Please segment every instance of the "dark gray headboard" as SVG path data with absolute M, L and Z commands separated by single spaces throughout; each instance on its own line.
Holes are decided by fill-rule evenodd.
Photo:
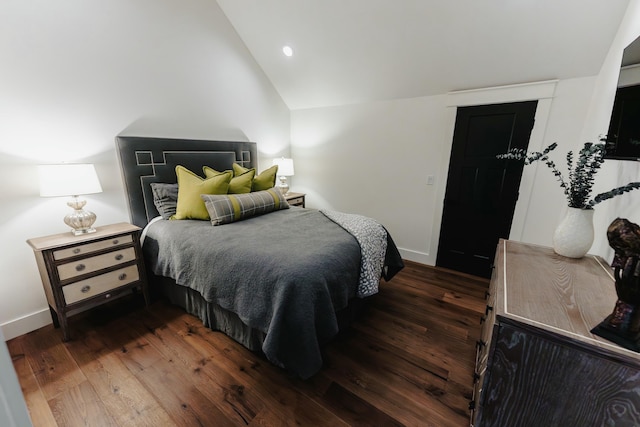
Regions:
M 132 223 L 143 228 L 153 218 L 159 215 L 154 205 L 150 183 L 177 183 L 175 171 L 176 165 L 181 165 L 202 176 L 202 167 L 206 165 L 217 170 L 230 170 L 233 163 L 237 163 L 247 168 L 257 168 L 257 150 L 256 143 L 251 142 L 219 141 L 119 136 L 115 140 L 122 172 L 127 199 Z

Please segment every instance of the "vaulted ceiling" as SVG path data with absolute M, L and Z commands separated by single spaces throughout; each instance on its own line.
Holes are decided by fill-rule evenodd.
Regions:
M 216 0 L 250 51 L 289 107 L 295 109 L 442 94 L 451 91 L 546 80 L 598 75 L 630 0 L 228 0 Z M 281 52 L 284 45 L 292 46 L 295 55 L 287 57 Z

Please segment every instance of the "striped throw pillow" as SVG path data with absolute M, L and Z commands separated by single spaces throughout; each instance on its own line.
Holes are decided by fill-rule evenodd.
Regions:
M 243 194 L 214 195 L 204 194 L 201 197 L 205 204 L 213 225 L 220 225 L 230 223 L 237 221 L 283 209 L 288 209 L 289 205 L 280 191 L 276 187 L 271 189 Z

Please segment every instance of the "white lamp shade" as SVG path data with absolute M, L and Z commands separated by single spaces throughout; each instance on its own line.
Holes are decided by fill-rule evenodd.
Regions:
M 88 194 L 98 193 L 103 192 L 93 164 L 59 164 L 57 165 L 39 165 L 38 169 L 40 188 L 40 196 L 44 197 L 65 196 L 74 196 Z
M 278 166 L 278 170 L 277 174 L 280 176 L 294 176 L 294 169 L 293 160 L 289 158 L 277 158 L 273 160 L 273 164 Z

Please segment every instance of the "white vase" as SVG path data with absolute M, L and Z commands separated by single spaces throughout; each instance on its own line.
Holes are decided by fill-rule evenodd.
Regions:
M 580 258 L 587 254 L 593 244 L 594 236 L 593 219 L 594 209 L 582 209 L 569 207 L 565 217 L 560 223 L 556 229 L 553 238 L 553 247 L 555 252 L 560 255 L 571 258 Z

